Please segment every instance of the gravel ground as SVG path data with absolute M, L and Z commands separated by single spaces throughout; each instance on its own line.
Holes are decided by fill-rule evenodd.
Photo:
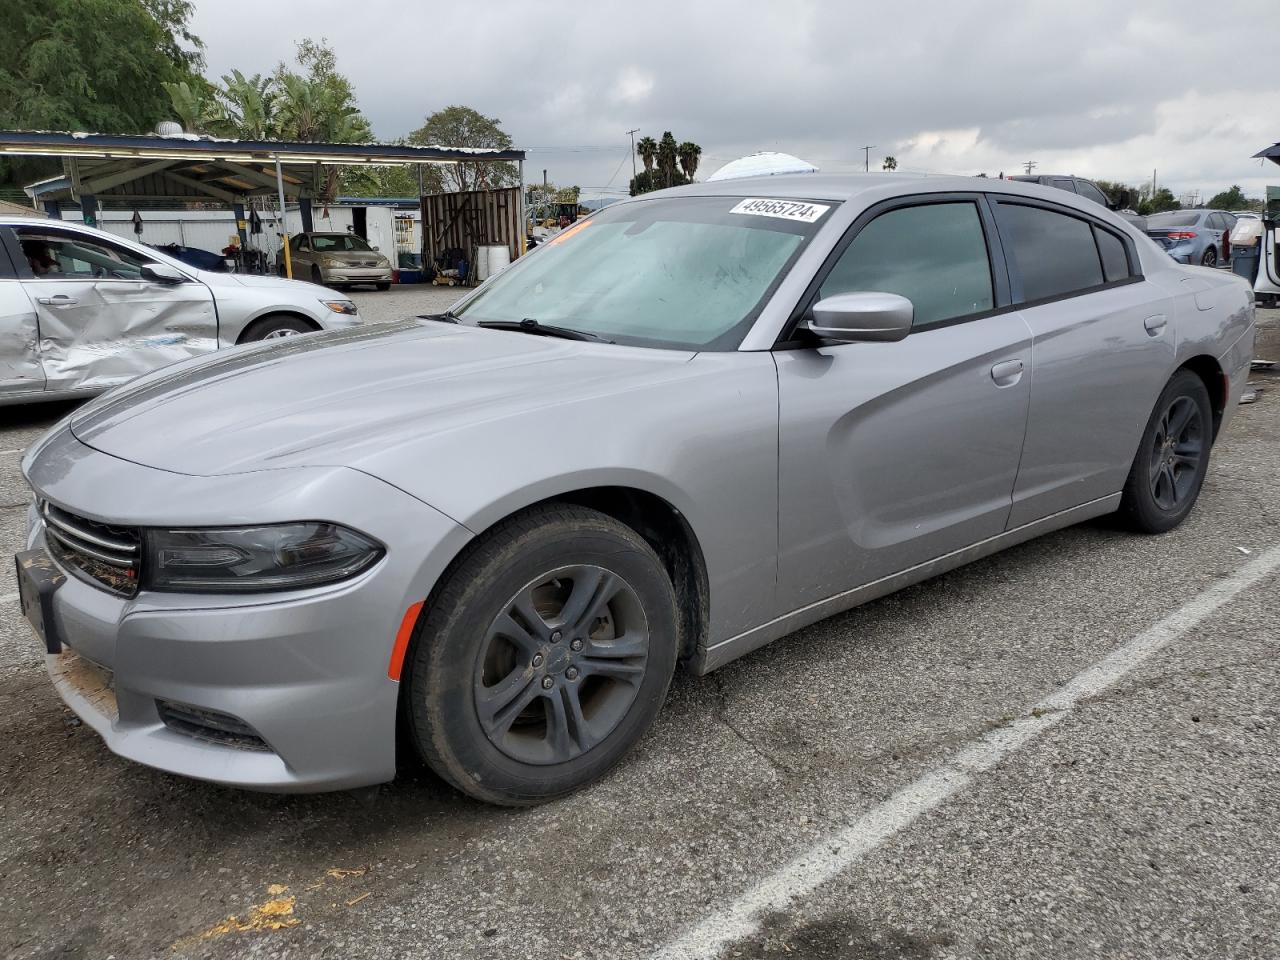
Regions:
M 1218 446 L 1198 510 L 1181 528 L 1160 538 L 1134 538 L 1103 522 L 1065 530 L 806 629 L 700 680 L 679 676 L 654 732 L 617 771 L 587 791 L 537 810 L 501 811 L 468 802 L 427 774 L 407 775 L 377 791 L 312 797 L 266 797 L 183 780 L 119 761 L 61 705 L 44 676 L 33 639 L 10 599 L 0 607 L 0 952 L 15 957 L 435 957 L 629 960 L 650 956 L 811 844 L 820 850 L 833 834 L 1199 594 L 1280 542 L 1280 373 L 1257 373 L 1261 400 L 1243 408 Z M 1274 957 L 1280 955 L 1280 683 L 1280 581 L 1274 575 L 1251 586 L 1101 695 L 1087 699 L 1056 725 L 752 933 L 729 944 L 725 957 L 918 958 Z M 443 308 L 446 291 L 412 287 L 356 296 L 370 321 Z M 0 454 L 0 536 L 16 547 L 26 498 L 14 454 Z M 8 411 L 0 450 L 22 449 L 68 407 Z M 1280 360 L 1280 311 L 1266 312 L 1258 355 Z
M 349 296 L 357 305 L 359 313 L 366 323 L 380 323 L 417 315 L 443 312 L 471 288 L 439 286 L 428 284 L 393 285 L 388 291 L 373 291 L 362 288 L 351 292 Z

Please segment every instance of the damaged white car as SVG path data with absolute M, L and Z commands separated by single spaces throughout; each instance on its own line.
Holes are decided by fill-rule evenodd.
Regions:
M 147 247 L 83 225 L 30 217 L 0 218 L 0 405 L 94 395 L 164 365 L 241 343 L 361 324 L 355 304 L 322 287 L 300 281 L 200 270 Z

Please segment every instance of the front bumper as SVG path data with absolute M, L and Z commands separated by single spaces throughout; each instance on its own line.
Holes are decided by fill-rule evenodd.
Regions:
M 29 463 L 28 477 L 40 495 L 78 514 L 139 526 L 182 523 L 175 515 L 163 520 L 156 503 L 201 504 L 185 523 L 207 525 L 212 498 L 221 501 L 222 524 L 245 522 L 246 502 L 255 522 L 280 522 L 289 487 L 308 489 L 308 506 L 290 505 L 284 511 L 327 517 L 367 532 L 388 546 L 384 560 L 351 582 L 289 593 L 225 596 L 142 593 L 131 599 L 121 598 L 70 575 L 53 598 L 54 622 L 68 650 L 45 658 L 51 679 L 66 703 L 120 756 L 169 772 L 234 786 L 282 792 L 342 789 L 386 781 L 395 776 L 395 726 L 399 684 L 387 675 L 396 633 L 407 608 L 422 598 L 469 533 L 425 504 L 365 474 L 340 468 L 274 471 L 217 478 L 185 477 L 132 464 L 87 448 L 67 434 Z M 211 738 L 184 725 L 164 722 L 162 702 L 234 718 L 261 739 L 257 746 Z M 95 473 L 105 494 L 89 500 L 75 487 Z M 28 546 L 44 546 L 42 523 L 32 510 Z M 226 499 L 234 485 L 241 488 L 238 508 Z M 140 485 L 151 492 L 141 498 L 127 491 Z
M 327 267 L 321 269 L 325 282 L 342 282 L 365 283 L 389 282 L 393 279 L 390 266 L 381 268 Z

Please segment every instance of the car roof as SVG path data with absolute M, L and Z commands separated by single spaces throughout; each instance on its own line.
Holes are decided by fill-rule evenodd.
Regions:
M 979 178 L 962 176 L 888 172 L 840 174 L 804 173 L 760 176 L 707 182 L 661 190 L 663 196 L 771 197 L 839 201 L 849 200 L 861 193 L 897 183 L 910 189 L 972 191 Z M 989 178 L 984 183 L 999 183 Z M 641 198 L 654 195 L 642 193 Z

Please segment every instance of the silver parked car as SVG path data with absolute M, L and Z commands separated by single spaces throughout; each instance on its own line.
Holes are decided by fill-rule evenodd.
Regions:
M 203 270 L 155 250 L 84 225 L 30 217 L 0 218 L 0 405 L 93 395 L 170 363 L 245 342 L 282 337 L 309 331 L 344 329 L 361 323 L 354 303 L 303 282 Z
M 1146 233 L 1165 249 L 1172 258 L 1180 263 L 1197 264 L 1213 267 L 1226 262 L 1229 256 L 1229 235 L 1236 222 L 1236 216 L 1223 210 L 1192 209 L 1164 212 L 1148 217 Z
M 659 709 L 678 661 L 699 675 L 815 621 L 1038 535 L 1117 510 L 1135 531 L 1165 532 L 1187 517 L 1247 377 L 1255 337 L 1252 298 L 1240 278 L 1180 267 L 1099 204 L 1039 186 L 971 178 L 805 175 L 707 183 L 620 202 L 575 225 L 473 292 L 451 314 L 246 348 L 144 377 L 68 416 L 25 455 L 22 468 L 34 492 L 28 548 L 18 558 L 23 606 L 45 645 L 56 690 L 118 754 L 172 772 L 245 787 L 285 791 L 353 787 L 394 777 L 398 734 L 452 785 L 489 802 L 524 805 L 560 795 L 602 775 L 641 737 Z
M 291 236 L 289 243 L 291 261 L 289 266 L 295 279 L 308 279 L 315 284 L 349 288 L 358 284 L 368 284 L 385 291 L 390 288 L 393 274 L 390 260 L 359 235 L 337 232 L 310 232 Z M 282 277 L 287 274 L 283 248 L 276 256 L 276 271 Z

